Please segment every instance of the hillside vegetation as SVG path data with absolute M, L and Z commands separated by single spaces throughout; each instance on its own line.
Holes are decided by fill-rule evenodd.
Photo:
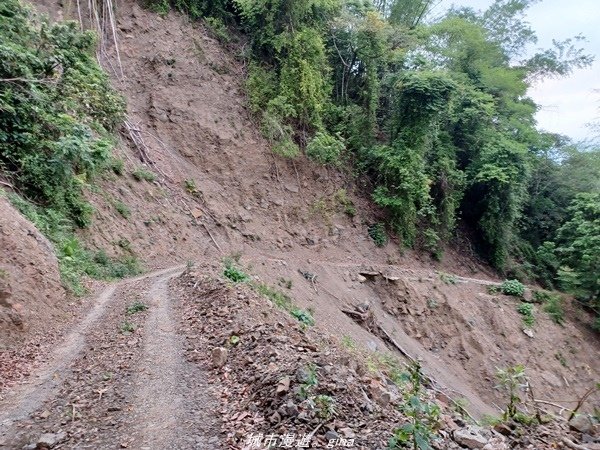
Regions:
M 532 0 L 497 0 L 485 12 L 456 7 L 437 20 L 427 20 L 433 0 L 348 1 L 336 0 L 179 0 L 172 5 L 196 18 L 205 16 L 215 35 L 225 42 L 231 38 L 226 26 L 240 31 L 251 43 L 243 56 L 249 60 L 247 87 L 252 108 L 260 118 L 264 135 L 270 140 L 276 153 L 293 158 L 302 150 L 315 161 L 332 166 L 352 164 L 356 171 L 372 179 L 372 199 L 388 212 L 388 228 L 399 236 L 404 246 L 424 249 L 439 259 L 445 244 L 452 241 L 459 228 L 469 235 L 479 253 L 504 274 L 569 290 L 593 308 L 599 307 L 600 227 L 600 155 L 596 146 L 576 145 L 566 137 L 537 130 L 534 115 L 538 107 L 527 95 L 528 87 L 543 78 L 568 76 L 574 69 L 588 67 L 594 59 L 579 48 L 581 36 L 555 43 L 552 48 L 530 52 L 537 40 L 524 15 Z M 169 11 L 167 0 L 150 2 L 159 12 Z

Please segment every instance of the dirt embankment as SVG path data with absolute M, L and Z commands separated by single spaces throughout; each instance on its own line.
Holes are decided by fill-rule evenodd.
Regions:
M 65 299 L 65 294 L 60 281 L 58 262 L 51 244 L 36 228 L 13 208 L 6 198 L 0 197 L 0 352 L 21 345 L 26 334 L 42 336 L 51 330 L 53 323 L 62 323 L 73 316 L 70 312 L 71 306 Z

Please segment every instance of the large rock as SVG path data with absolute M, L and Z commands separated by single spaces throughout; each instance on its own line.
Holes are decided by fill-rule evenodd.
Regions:
M 488 442 L 487 438 L 483 436 L 483 431 L 481 428 L 474 426 L 469 426 L 465 428 L 459 429 L 454 431 L 454 440 L 459 444 L 470 449 L 483 449 Z
M 588 415 L 582 414 L 584 415 L 579 415 L 570 420 L 569 423 L 570 428 L 581 433 L 591 434 L 594 427 L 594 425 L 592 421 Z
M 50 449 L 54 447 L 66 438 L 66 434 L 63 432 L 55 434 L 53 433 L 46 433 L 41 435 L 36 444 L 36 448 L 41 449 L 47 448 Z

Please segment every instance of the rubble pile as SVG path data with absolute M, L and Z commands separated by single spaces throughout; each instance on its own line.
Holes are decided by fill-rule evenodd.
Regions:
M 394 430 L 410 421 L 402 412 L 403 397 L 402 387 L 393 382 L 387 374 L 359 354 L 346 348 L 335 337 L 327 337 L 315 327 L 307 327 L 257 294 L 246 283 L 234 284 L 215 276 L 216 268 L 208 266 L 202 269 L 189 270 L 171 284 L 172 292 L 176 295 L 181 316 L 181 329 L 187 340 L 186 357 L 206 370 L 211 384 L 218 386 L 222 432 L 227 448 L 324 448 L 387 449 Z M 435 399 L 435 394 L 430 392 L 431 401 L 439 405 L 442 411 L 433 447 L 439 449 L 477 448 L 489 450 L 499 450 L 511 448 L 546 448 L 544 443 L 564 445 L 561 438 L 537 440 L 536 433 L 487 429 L 468 423 L 442 399 Z

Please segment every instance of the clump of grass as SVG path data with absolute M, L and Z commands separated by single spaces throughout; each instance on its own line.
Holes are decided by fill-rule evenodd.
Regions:
M 92 251 L 84 247 L 74 234 L 72 222 L 60 212 L 50 209 L 45 209 L 32 204 L 15 194 L 8 196 L 14 206 L 35 225 L 37 229 L 53 243 L 59 263 L 61 278 L 64 287 L 76 296 L 82 296 L 88 293 L 83 281 L 84 276 L 104 280 L 111 280 L 123 278 L 141 273 L 142 269 L 139 262 L 135 256 L 131 254 L 119 257 L 109 257 L 103 249 Z
M 285 310 L 295 318 L 304 326 L 314 326 L 315 321 L 311 311 L 302 309 L 295 307 L 291 298 L 283 292 L 273 288 L 263 283 L 253 285 L 254 289 L 260 294 L 267 298 L 277 306 Z
M 111 171 L 115 174 L 121 176 L 124 172 L 124 163 L 122 159 L 117 158 L 113 157 L 114 158 L 111 158 L 109 162 L 109 167 Z
M 224 268 L 223 275 L 227 278 L 235 283 L 245 282 L 250 280 L 250 277 L 236 264 L 234 260 L 230 258 L 226 258 L 224 261 Z
M 313 326 L 315 325 L 315 321 L 311 313 L 308 311 L 296 308 L 293 308 L 290 312 L 290 314 L 294 317 L 301 323 L 306 326 Z
M 290 279 L 288 279 L 281 277 L 278 282 L 279 286 L 281 286 L 286 288 L 289 290 L 291 290 L 293 285 L 293 281 Z
M 137 329 L 136 325 L 130 322 L 126 321 L 124 321 L 119 325 L 119 329 L 122 334 L 130 334 L 136 331 L 136 327 Z
M 292 299 L 286 294 L 263 283 L 260 283 L 255 286 L 256 291 L 260 294 L 267 298 L 279 307 L 288 311 L 292 309 L 293 305 Z
M 195 181 L 192 179 L 187 179 L 185 180 L 184 181 L 184 186 L 187 193 L 193 196 L 198 196 L 199 194 Z
M 129 315 L 131 315 L 148 310 L 149 307 L 145 304 L 144 303 L 139 301 L 135 301 L 135 302 L 128 307 L 127 306 L 126 313 Z
M 138 167 L 132 172 L 132 176 L 138 181 L 143 181 L 152 182 L 156 180 L 156 174 L 142 167 Z
M 454 275 L 442 272 L 439 274 L 441 281 L 445 284 L 450 285 L 454 285 L 456 284 L 458 280 L 456 276 Z
M 565 320 L 564 315 L 563 302 L 563 298 L 558 294 L 553 294 L 549 292 L 541 291 L 535 291 L 533 294 L 533 300 L 537 303 L 543 303 L 544 305 L 543 309 L 550 317 L 555 323 L 559 325 L 563 325 Z
M 114 203 L 114 206 L 117 211 L 123 218 L 127 219 L 131 216 L 131 212 L 128 206 L 123 202 L 119 200 Z

